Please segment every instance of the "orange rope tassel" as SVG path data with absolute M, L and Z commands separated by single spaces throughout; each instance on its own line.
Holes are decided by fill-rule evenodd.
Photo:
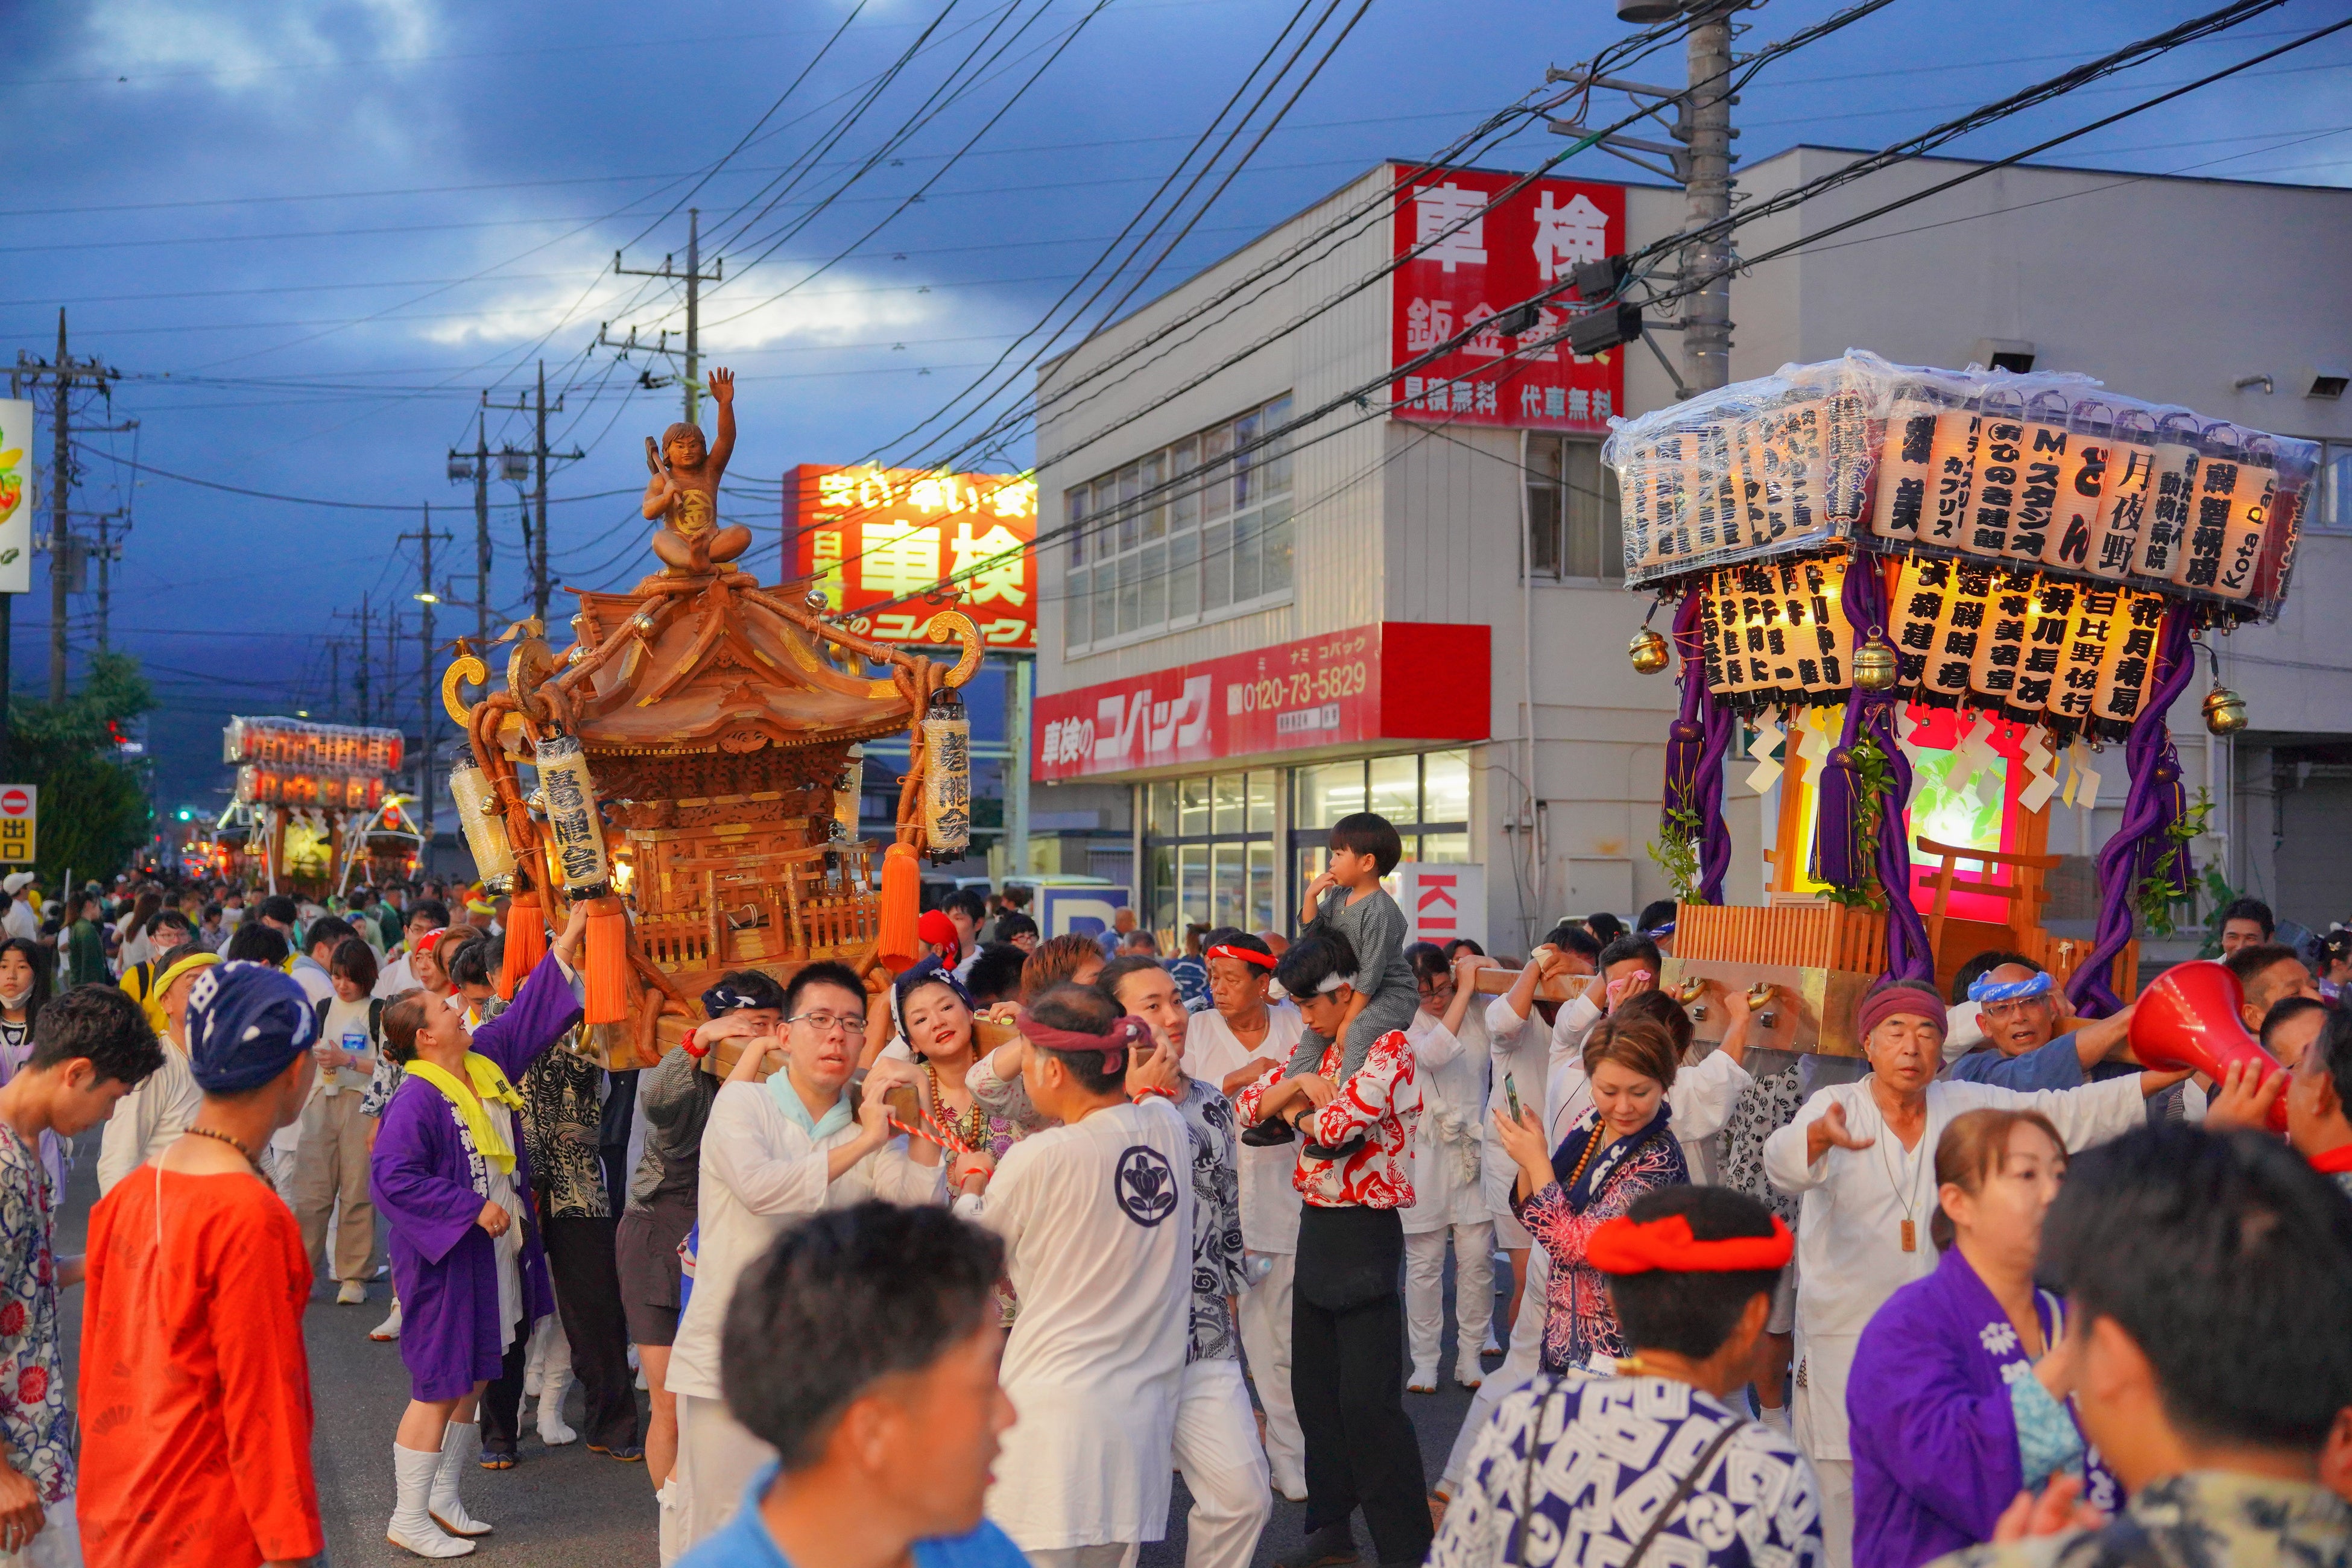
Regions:
M 916 932 L 919 917 L 920 881 L 915 849 L 904 842 L 892 844 L 885 852 L 879 900 L 878 962 L 896 975 L 916 963 L 922 949 Z
M 510 1001 L 518 986 L 545 955 L 549 946 L 540 895 L 534 889 L 516 892 L 509 900 L 504 944 L 504 954 L 498 987 L 499 996 Z
M 624 1023 L 629 1018 L 627 993 L 627 918 L 619 897 L 608 895 L 590 902 L 585 932 L 583 1021 L 590 1025 Z

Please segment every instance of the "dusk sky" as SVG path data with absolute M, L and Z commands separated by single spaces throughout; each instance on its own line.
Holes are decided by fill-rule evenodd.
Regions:
M 554 581 L 585 588 L 624 587 L 652 566 L 635 502 L 645 474 L 641 438 L 677 417 L 677 393 L 635 385 L 664 362 L 594 347 L 600 322 L 646 337 L 684 323 L 675 287 L 612 270 L 684 258 L 689 203 L 726 274 L 702 301 L 706 360 L 736 368 L 744 425 L 725 510 L 758 535 L 753 568 L 776 577 L 780 475 L 797 462 L 927 461 L 955 443 L 906 436 L 1029 330 L 1155 188 L 1294 15 L 1280 0 L 854 0 L 651 7 L 597 0 L 488 6 L 406 0 L 95 0 L 16 10 L 5 79 L 0 312 L 7 349 L 50 355 L 63 304 L 75 353 L 103 358 L 123 379 L 87 416 L 140 427 L 92 435 L 79 510 L 131 509 L 135 521 L 113 582 L 112 640 L 142 658 L 164 705 L 150 722 L 163 806 L 220 807 L 217 730 L 229 711 L 352 714 L 330 671 L 350 687 L 362 595 L 404 616 L 399 664 L 374 673 L 416 727 L 415 530 L 422 502 L 458 538 L 446 573 L 471 597 L 472 491 L 446 479 L 446 449 L 473 444 L 481 394 L 511 405 L 545 361 L 554 445 L 588 453 L 551 479 Z M 1282 123 L 1136 299 L 1185 275 L 1384 157 L 1424 156 L 1625 30 L 1608 4 L 1373 2 Z M 2146 1 L 1901 0 L 1767 69 L 1735 112 L 1748 163 L 1797 142 L 1873 149 L 2208 8 Z M 2069 145 L 2053 163 L 2323 184 L 2352 181 L 2349 31 Z M 1971 137 L 1953 152 L 1997 156 L 2339 18 L 2342 0 L 2294 0 L 2237 28 Z M 20 692 L 46 691 L 47 563 L 14 614 L 13 676 Z M 496 486 L 499 622 L 528 608 L 515 489 Z M 1828 0 L 1776 0 L 1743 16 L 1750 49 L 1833 13 Z M 1524 168 L 1563 145 L 1538 124 L 1479 161 Z M 1358 8 L 1351 0 L 1305 16 L 1329 19 L 1276 104 Z M 1563 167 L 1582 177 L 1649 179 L 1596 150 Z M 1019 470 L 1033 456 L 1024 428 L 975 467 Z M 186 481 L 406 510 L 377 510 L 238 496 Z M 77 657 L 93 646 L 95 599 L 80 598 L 70 626 Z M 529 439 L 521 416 L 489 413 L 489 445 Z M 1679 48 L 1643 63 L 1649 79 L 1680 80 Z M 2183 303 L 2228 282 L 2183 279 Z M 464 609 L 444 614 L 443 636 L 472 627 Z

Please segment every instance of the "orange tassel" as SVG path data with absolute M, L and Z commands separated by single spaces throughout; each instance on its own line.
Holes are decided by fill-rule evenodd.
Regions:
M 548 939 L 541 910 L 541 896 L 534 889 L 515 892 L 509 902 L 504 942 L 504 954 L 498 987 L 500 997 L 511 1001 L 517 987 L 548 952 Z
M 609 895 L 590 902 L 585 932 L 583 1021 L 590 1026 L 627 1022 L 629 1016 L 627 994 L 627 920 L 621 899 Z
M 909 844 L 894 842 L 885 852 L 880 891 L 877 960 L 895 975 L 914 965 L 922 950 L 917 933 L 920 896 L 920 881 L 916 852 Z

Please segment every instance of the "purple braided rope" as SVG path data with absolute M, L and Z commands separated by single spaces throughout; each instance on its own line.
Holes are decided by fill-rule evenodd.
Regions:
M 1732 839 L 1722 812 L 1725 759 L 1733 738 L 1739 729 L 1726 700 L 1710 700 L 1704 746 L 1692 792 L 1701 826 L 1699 899 L 1705 903 L 1717 905 L 1723 903 L 1723 887 L 1733 856 Z
M 1896 742 L 1895 725 L 1899 703 L 1895 691 L 1867 693 L 1856 689 L 1849 700 L 1842 742 L 1848 750 L 1865 734 L 1887 760 L 1890 782 L 1877 832 L 1874 860 L 1878 879 L 1888 904 L 1886 978 L 1932 981 L 1936 967 L 1924 921 L 1911 895 L 1911 863 L 1905 810 L 1914 780 L 1911 765 Z M 1850 563 L 1842 584 L 1841 607 L 1852 630 L 1856 650 L 1875 632 L 1884 635 L 1887 611 L 1884 579 L 1877 557 L 1859 551 Z
M 2125 1005 L 2113 988 L 2113 963 L 2133 937 L 2137 883 L 2151 872 L 2165 846 L 2165 831 L 2180 814 L 2179 762 L 2165 721 L 2169 708 L 2186 688 L 2193 673 L 2192 627 L 2186 605 L 2168 608 L 2158 641 L 2153 685 L 2125 743 L 2129 784 L 2122 825 L 2099 853 L 2100 910 L 2094 949 L 2067 983 L 2067 997 L 2076 1015 L 2090 1017 L 2110 1016 Z M 2186 872 L 2186 851 L 2176 879 Z

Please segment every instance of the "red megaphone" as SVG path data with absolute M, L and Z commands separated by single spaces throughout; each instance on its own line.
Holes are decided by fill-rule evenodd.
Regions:
M 2221 963 L 2200 960 L 2182 963 L 2162 973 L 2140 995 L 2129 1028 L 2129 1044 L 2142 1064 L 2155 1069 L 2192 1068 L 2220 1081 L 2232 1062 L 2252 1063 L 2263 1075 L 2284 1070 L 2242 1022 L 2243 992 L 2238 978 Z M 2272 1105 L 2269 1120 L 2274 1131 L 2285 1131 L 2286 1115 L 2284 1095 Z

